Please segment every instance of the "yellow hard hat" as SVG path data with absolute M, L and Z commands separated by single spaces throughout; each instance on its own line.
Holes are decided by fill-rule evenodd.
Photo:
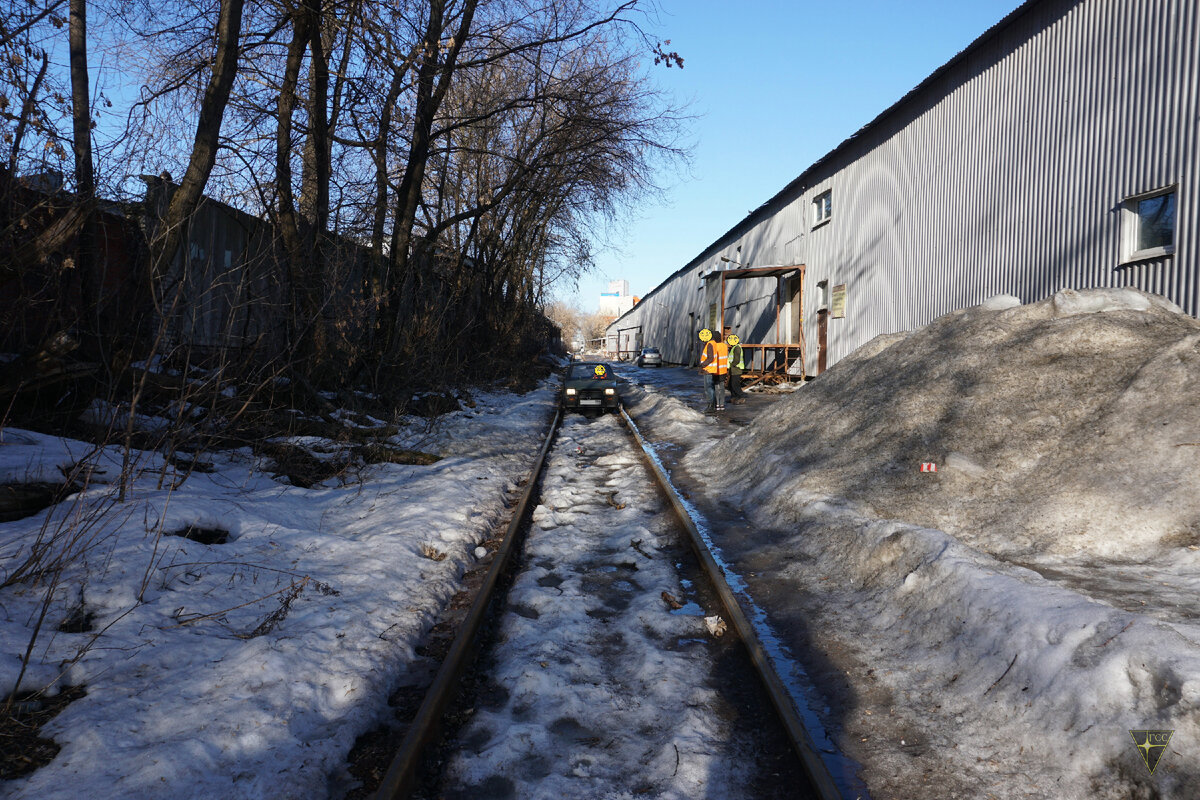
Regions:
M 699 332 L 699 339 L 704 342 L 707 342 L 711 340 L 713 335 L 709 329 L 705 328 Z

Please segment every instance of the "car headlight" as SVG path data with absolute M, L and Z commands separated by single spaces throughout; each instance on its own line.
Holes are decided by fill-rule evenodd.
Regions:
M 568 396 L 572 396 L 576 395 L 576 390 L 573 388 L 567 388 L 566 391 L 566 395 Z
M 605 390 L 605 394 L 608 395 L 613 395 L 616 393 L 614 388 L 606 388 Z

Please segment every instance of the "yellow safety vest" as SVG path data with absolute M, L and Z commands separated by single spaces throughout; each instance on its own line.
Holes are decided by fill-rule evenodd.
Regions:
M 723 375 L 728 373 L 728 350 L 727 345 L 723 342 L 710 341 L 705 346 L 703 353 L 702 361 L 710 359 L 715 351 L 716 358 L 712 361 L 704 366 L 704 371 L 712 374 Z

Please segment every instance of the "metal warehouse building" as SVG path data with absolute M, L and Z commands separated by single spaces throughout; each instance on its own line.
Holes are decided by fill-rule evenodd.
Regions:
M 752 350 L 756 366 L 813 376 L 879 334 L 916 328 L 943 314 L 1005 292 L 1030 303 L 1063 288 L 1130 286 L 1164 295 L 1195 316 L 1198 309 L 1197 266 L 1197 130 L 1200 125 L 1200 5 L 1194 0 L 1032 0 L 1022 5 L 881 115 L 812 166 L 656 288 L 607 329 L 621 351 L 658 345 L 669 362 L 686 363 L 693 357 L 697 330 L 726 322 Z

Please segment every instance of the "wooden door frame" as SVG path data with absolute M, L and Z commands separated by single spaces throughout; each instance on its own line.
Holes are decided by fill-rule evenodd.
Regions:
M 817 375 L 819 375 L 825 371 L 827 367 L 828 341 L 828 330 L 829 308 L 822 308 L 817 310 L 818 344 Z

